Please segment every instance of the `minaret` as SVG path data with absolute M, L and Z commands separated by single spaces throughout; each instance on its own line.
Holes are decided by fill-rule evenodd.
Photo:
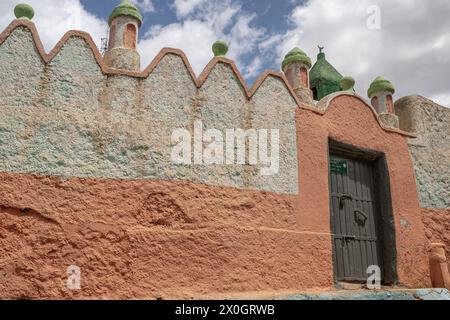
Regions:
M 138 37 L 138 32 L 142 22 L 142 16 L 137 7 L 128 0 L 125 0 L 114 9 L 109 18 L 110 33 L 109 38 L 109 45 L 104 57 L 104 62 L 110 67 L 118 69 L 124 69 L 134 71 L 140 71 L 140 56 L 136 48 Z
M 368 96 L 371 100 L 372 105 L 379 115 L 380 120 L 389 127 L 398 128 L 399 126 L 399 118 L 395 114 L 394 108 L 393 95 L 395 92 L 395 88 L 391 82 L 387 80 L 382 77 L 377 77 L 371 84 L 368 90 Z
M 311 60 L 304 51 L 298 48 L 294 48 L 286 55 L 282 63 L 282 69 L 288 81 L 295 93 L 301 101 L 309 104 L 313 104 L 313 99 L 312 92 L 309 87 L 309 70 L 312 64 Z
M 319 101 L 326 96 L 333 93 L 341 91 L 341 81 L 343 77 L 327 60 L 324 52 L 323 51 L 324 47 L 319 47 L 319 53 L 317 57 L 317 61 L 311 69 L 310 72 L 310 87 L 313 92 L 314 99 Z

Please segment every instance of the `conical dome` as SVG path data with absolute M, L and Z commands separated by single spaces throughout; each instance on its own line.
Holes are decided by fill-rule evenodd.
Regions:
M 340 81 L 342 80 L 343 76 L 327 61 L 325 57 L 325 53 L 321 52 L 318 55 L 318 59 L 310 71 L 310 86 L 316 96 L 317 100 L 321 100 L 324 97 L 332 93 L 340 91 L 341 89 Z
M 333 82 L 339 84 L 343 77 L 326 59 L 324 53 L 319 53 L 317 62 L 314 65 L 310 71 L 310 77 L 311 87 L 316 85 L 321 80 L 325 80 Z
M 130 16 L 136 18 L 139 22 L 139 26 L 142 24 L 143 18 L 138 8 L 132 3 L 128 0 L 124 0 L 122 3 L 115 7 L 109 18 L 109 23 L 111 26 L 112 20 L 119 16 Z

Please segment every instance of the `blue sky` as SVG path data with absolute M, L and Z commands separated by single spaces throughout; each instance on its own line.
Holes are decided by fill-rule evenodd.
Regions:
M 244 1 L 242 4 L 242 9 L 259 14 L 258 23 L 264 25 L 268 28 L 281 28 L 285 26 L 287 20 L 282 18 L 283 16 L 287 17 L 295 5 L 296 1 L 264 0 L 259 0 L 255 1 Z M 154 0 L 153 5 L 155 12 L 145 13 L 145 19 L 148 23 L 163 24 L 173 23 L 177 21 L 177 17 L 171 5 L 171 2 L 166 0 Z M 115 7 L 113 6 L 121 1 L 113 0 L 82 0 L 81 2 L 89 11 L 94 13 L 100 17 L 107 18 L 109 14 L 105 9 Z M 147 23 L 147 28 L 150 26 Z
M 242 1 L 242 10 L 257 14 L 255 21 L 256 24 L 263 26 L 269 30 L 273 31 L 285 29 L 287 25 L 287 18 L 295 6 L 303 1 L 263 0 L 254 0 L 252 1 Z M 143 13 L 145 22 L 143 26 L 143 32 L 147 31 L 152 24 L 160 24 L 165 25 L 179 21 L 178 20 L 171 1 L 163 0 L 154 0 L 152 2 L 155 11 Z M 121 1 L 119 0 L 80 0 L 86 9 L 100 17 L 107 19 L 110 13 L 108 9 L 113 7 Z
M 240 1 L 240 13 L 243 14 L 255 15 L 252 24 L 264 29 L 269 33 L 276 33 L 288 29 L 289 20 L 289 16 L 294 8 L 304 2 L 300 0 L 296 1 L 270 0 L 254 0 L 252 1 Z M 144 17 L 144 23 L 141 30 L 140 37 L 142 40 L 145 34 L 152 26 L 159 25 L 167 25 L 179 22 L 180 18 L 177 16 L 173 1 L 159 0 L 153 0 L 152 3 L 153 10 L 147 12 L 141 10 Z M 110 13 L 110 9 L 122 1 L 120 0 L 80 0 L 87 10 L 104 19 L 107 20 Z M 277 60 L 263 60 L 260 70 L 264 70 L 268 69 L 275 70 L 281 69 Z M 250 65 L 254 57 L 258 55 L 258 49 L 242 56 L 241 65 Z M 247 81 L 251 84 L 256 78 L 258 74 L 244 75 Z M 225 33 L 230 32 L 231 26 L 227 26 L 224 30 Z
M 364 97 L 372 80 L 378 76 L 384 76 L 397 87 L 396 99 L 406 95 L 419 94 L 450 107 L 450 11 L 450 0 L 304 0 L 130 0 L 137 4 L 144 16 L 144 23 L 141 28 L 138 49 L 141 55 L 142 68 L 146 67 L 163 47 L 179 48 L 185 52 L 197 76 L 212 58 L 211 45 L 215 40 L 224 39 L 230 44 L 230 50 L 227 56 L 235 62 L 250 86 L 258 75 L 266 70 L 280 70 L 280 64 L 285 54 L 294 47 L 301 47 L 315 62 L 319 44 L 325 47 L 327 58 L 342 74 L 355 77 L 357 92 Z M 107 19 L 112 10 L 122 0 L 0 0 L 0 30 L 4 29 L 14 18 L 13 9 L 16 4 L 25 1 L 33 6 L 36 14 L 33 20 L 38 30 L 46 50 L 50 51 L 60 38 L 70 29 L 87 31 L 98 45 L 108 33 Z

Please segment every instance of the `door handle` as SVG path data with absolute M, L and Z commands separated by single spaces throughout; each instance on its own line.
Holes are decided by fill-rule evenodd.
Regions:
M 363 216 L 364 219 L 363 220 L 364 224 L 369 218 L 369 216 L 364 212 L 358 209 L 354 209 L 355 219 L 360 220 L 358 215 Z

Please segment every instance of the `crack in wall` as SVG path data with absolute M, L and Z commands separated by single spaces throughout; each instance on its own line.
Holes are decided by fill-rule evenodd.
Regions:
M 10 215 L 19 217 L 20 218 L 27 217 L 31 217 L 43 222 L 56 225 L 61 226 L 59 222 L 55 219 L 37 210 L 30 208 L 25 207 L 25 208 L 6 206 L 4 206 L 0 205 L 0 213 L 6 213 Z

